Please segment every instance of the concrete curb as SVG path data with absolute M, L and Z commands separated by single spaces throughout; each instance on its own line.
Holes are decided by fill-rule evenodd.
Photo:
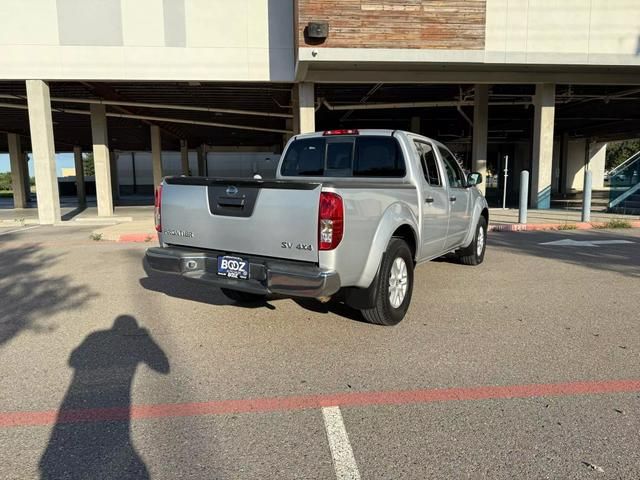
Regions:
M 573 230 L 574 225 L 576 230 L 585 230 L 597 228 L 605 228 L 606 224 L 605 222 L 577 222 L 575 223 L 555 223 L 533 224 L 499 224 L 489 225 L 488 230 L 492 232 L 511 232 L 534 231 Z M 630 221 L 631 227 L 634 228 L 640 228 L 640 221 Z

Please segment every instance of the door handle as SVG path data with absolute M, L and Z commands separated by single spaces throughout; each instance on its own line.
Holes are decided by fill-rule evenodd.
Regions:
M 432 197 L 426 197 L 425 199 L 425 203 L 432 203 L 434 202 L 434 198 Z
M 450 196 L 450 200 L 451 202 L 455 202 L 457 198 L 455 197 L 457 196 Z

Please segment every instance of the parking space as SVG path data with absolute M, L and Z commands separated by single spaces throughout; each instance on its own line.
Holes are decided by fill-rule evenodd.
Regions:
M 413 302 L 406 319 L 395 328 L 372 326 L 342 305 L 274 298 L 262 305 L 236 306 L 219 292 L 169 276 L 146 273 L 142 260 L 146 244 L 122 244 L 89 239 L 92 227 L 0 229 L 0 393 L 0 478 L 456 478 L 636 478 L 639 472 L 640 356 L 637 291 L 640 286 L 639 230 L 493 233 L 483 266 L 472 268 L 441 259 L 418 268 Z

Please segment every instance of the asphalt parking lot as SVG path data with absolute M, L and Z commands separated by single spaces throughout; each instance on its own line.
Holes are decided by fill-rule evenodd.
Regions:
M 90 227 L 0 228 L 0 478 L 13 479 L 152 479 L 273 478 L 284 479 L 569 478 L 638 479 L 640 470 L 640 230 L 492 233 L 484 265 L 473 268 L 442 260 L 419 267 L 413 299 L 407 318 L 396 327 L 372 326 L 342 305 L 274 299 L 262 305 L 238 306 L 218 292 L 168 275 L 148 275 L 141 260 L 147 244 L 123 244 L 89 240 Z

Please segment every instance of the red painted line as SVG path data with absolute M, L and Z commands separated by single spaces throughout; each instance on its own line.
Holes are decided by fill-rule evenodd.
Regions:
M 117 242 L 122 242 L 139 243 L 146 242 L 157 241 L 157 233 L 154 232 L 150 233 L 133 233 L 120 235 Z
M 71 423 L 113 421 L 132 419 L 166 418 L 249 413 L 257 413 L 298 410 L 335 406 L 399 405 L 451 401 L 461 401 L 582 395 L 633 392 L 640 392 L 640 380 L 619 380 L 615 381 L 585 382 L 499 386 L 371 392 L 353 392 L 315 395 L 215 401 L 195 403 L 137 405 L 130 408 L 124 407 L 70 410 L 58 412 L 54 411 L 0 412 L 0 428 L 51 425 L 55 423 Z

